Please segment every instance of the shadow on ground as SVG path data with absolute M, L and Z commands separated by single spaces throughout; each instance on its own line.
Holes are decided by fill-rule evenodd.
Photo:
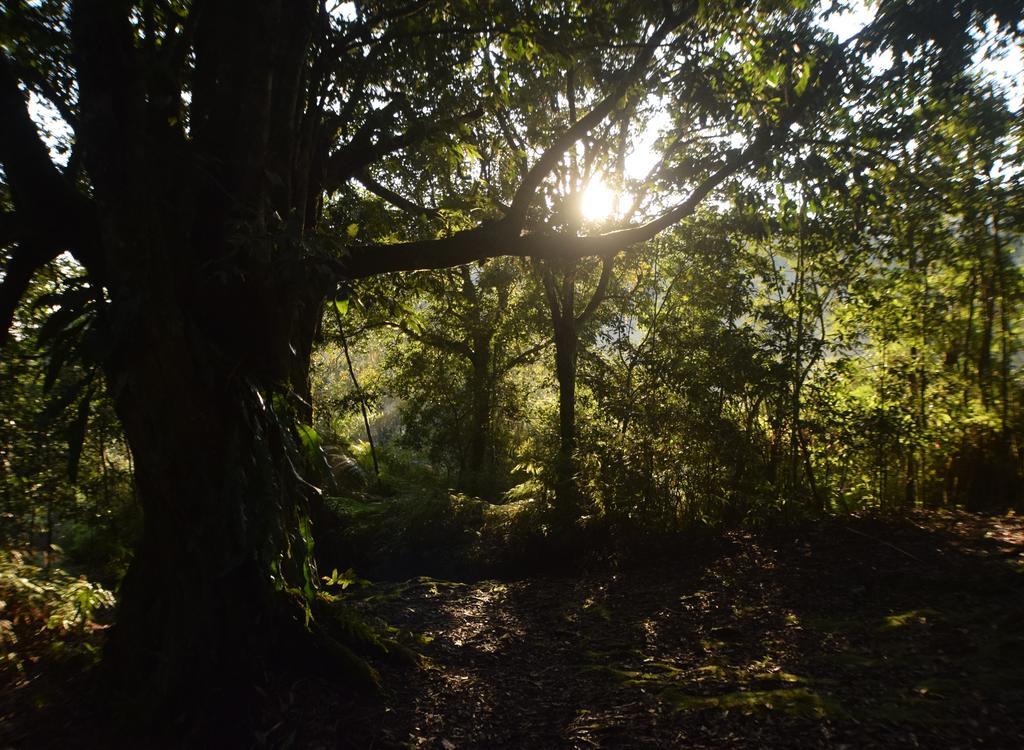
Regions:
M 423 579 L 374 587 L 361 594 L 356 606 L 394 627 L 423 658 L 421 669 L 386 667 L 383 676 L 390 696 L 384 705 L 363 708 L 357 728 L 348 722 L 335 738 L 310 739 L 311 744 L 341 742 L 347 746 L 457 748 L 533 747 L 842 748 L 932 747 L 937 748 L 1024 748 L 1024 524 L 1017 518 L 987 518 L 961 514 L 921 515 L 897 523 L 868 519 L 835 520 L 779 535 L 731 535 L 712 554 L 637 568 L 592 572 L 581 577 L 461 584 Z

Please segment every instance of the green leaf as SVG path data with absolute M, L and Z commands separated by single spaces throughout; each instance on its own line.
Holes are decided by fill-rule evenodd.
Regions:
M 310 425 L 300 423 L 295 427 L 303 447 L 307 455 L 310 460 L 315 460 L 319 453 L 322 442 L 321 438 L 314 428 Z
M 349 297 L 344 299 L 338 299 L 334 300 L 333 304 L 337 312 L 340 316 L 344 316 L 347 314 L 349 307 Z
M 364 586 L 368 584 L 368 582 L 358 577 L 353 568 L 349 568 L 340 574 L 336 567 L 332 571 L 331 576 L 323 576 L 322 579 L 327 586 L 340 586 L 343 591 L 353 585 Z
M 67 433 L 68 439 L 68 474 L 69 480 L 73 485 L 77 480 L 78 471 L 88 420 L 91 412 L 93 391 L 90 387 L 79 403 L 76 415 L 73 421 L 69 424 Z
M 358 233 L 360 228 L 358 223 L 351 223 L 346 227 L 347 234 L 349 238 L 355 238 Z
M 67 408 L 91 385 L 96 373 L 95 371 L 89 371 L 83 377 L 68 381 L 61 385 L 60 391 L 49 399 L 37 418 L 38 424 L 42 427 L 52 424 L 55 419 L 64 413 Z
M 478 149 L 470 143 L 461 143 L 456 145 L 456 149 L 465 160 L 472 161 L 480 161 L 482 157 Z
M 804 62 L 801 72 L 801 75 L 794 88 L 797 95 L 801 95 L 807 88 L 813 68 L 813 62 L 809 60 Z

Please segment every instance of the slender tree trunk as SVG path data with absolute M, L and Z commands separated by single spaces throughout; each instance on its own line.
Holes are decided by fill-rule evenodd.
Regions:
M 103 427 L 98 432 L 98 443 L 101 474 L 102 494 L 105 507 L 111 507 L 110 496 L 110 486 L 108 461 L 106 453 L 106 442 Z
M 964 358 L 962 370 L 964 385 L 961 402 L 964 408 L 968 408 L 971 391 L 971 377 L 970 369 L 973 358 L 974 324 L 975 310 L 975 298 L 977 287 L 977 270 L 973 269 L 971 276 L 971 280 L 968 288 L 967 299 L 968 313 L 964 333 Z
M 373 465 L 375 482 L 380 480 L 380 468 L 375 444 L 370 423 L 369 414 L 365 393 L 359 383 L 351 358 L 340 313 L 335 305 L 334 310 L 338 327 L 339 337 L 350 378 L 359 400 L 361 414 Z
M 471 416 L 468 457 L 463 485 L 465 489 L 477 493 L 486 492 L 493 484 L 489 463 L 487 459 L 491 440 L 491 422 L 494 384 L 491 369 L 491 352 L 487 342 L 478 342 L 473 352 L 471 367 Z
M 48 574 L 52 565 L 53 543 L 54 518 L 53 507 L 53 497 L 50 493 L 47 498 L 46 515 L 46 546 L 44 552 L 44 569 Z
M 992 232 L 993 271 L 1000 302 L 1000 410 L 1001 433 L 1005 448 L 1009 449 L 1009 411 L 1010 403 L 1009 388 L 1011 376 L 1009 338 L 1010 329 L 1006 273 L 1002 238 L 1000 232 L 999 213 L 994 211 L 991 218 L 993 227 Z
M 919 358 L 917 370 L 918 380 L 918 405 L 917 416 L 919 435 L 920 464 L 918 468 L 918 478 L 919 493 L 924 503 L 933 504 L 934 493 L 930 483 L 926 483 L 928 468 L 933 459 L 930 451 L 928 403 L 929 395 L 929 377 L 925 364 L 925 356 Z M 928 352 L 928 322 L 927 315 L 930 290 L 929 277 L 929 261 L 925 257 L 922 268 L 922 295 L 919 316 L 920 337 L 922 353 Z
M 800 219 L 798 244 L 797 265 L 793 296 L 796 306 L 796 329 L 793 344 L 793 353 L 790 412 L 791 416 L 789 456 L 789 493 L 797 493 L 799 481 L 800 444 L 803 367 L 804 323 L 804 292 L 806 269 L 805 265 L 804 218 L 802 206 Z
M 906 447 L 908 451 L 904 481 L 904 503 L 907 508 L 912 508 L 917 504 L 919 493 L 918 479 L 920 468 L 919 454 L 923 451 L 923 428 L 920 407 L 915 410 L 915 432 L 911 444 Z M 911 364 L 910 385 L 910 395 L 912 403 L 921 404 L 923 396 L 923 369 L 921 364 L 925 348 L 922 340 L 920 351 L 916 345 L 910 347 Z M 919 269 L 919 262 L 913 226 L 909 226 L 906 231 L 905 241 L 909 252 L 908 267 L 912 282 L 916 282 Z M 913 322 L 919 322 L 924 305 L 923 291 L 916 301 Z M 915 339 L 923 337 L 923 326 L 920 331 L 916 332 Z
M 581 313 L 576 314 L 576 279 L 580 266 L 576 264 L 563 276 L 560 286 L 549 269 L 543 269 L 541 273 L 554 331 L 556 373 L 559 389 L 559 446 L 555 469 L 555 500 L 557 513 L 565 520 L 577 517 L 582 509 L 582 502 L 576 480 L 576 378 L 579 343 L 579 329 L 591 319 L 604 299 L 611 279 L 613 264 L 611 257 L 602 260 L 601 274 L 594 290 Z
M 561 512 L 567 514 L 578 511 L 579 500 L 575 477 L 576 425 L 575 411 L 576 399 L 576 376 L 578 349 L 578 337 L 574 319 L 571 314 L 557 321 L 555 331 L 556 374 L 559 388 L 559 446 L 556 464 L 556 502 Z
M 996 295 L 995 282 L 995 268 L 985 270 L 986 263 L 982 260 L 981 264 L 982 288 L 981 286 L 982 301 L 981 340 L 978 354 L 977 375 L 983 401 L 986 407 L 992 406 L 994 400 L 992 392 L 992 348 L 994 339 Z

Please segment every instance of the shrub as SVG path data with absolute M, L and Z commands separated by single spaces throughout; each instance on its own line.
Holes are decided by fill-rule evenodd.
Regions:
M 6 664 L 21 670 L 26 651 L 32 647 L 27 641 L 49 640 L 55 646 L 60 643 L 59 638 L 83 634 L 101 613 L 112 608 L 115 602 L 114 594 L 84 577 L 76 577 L 58 568 L 48 570 L 28 562 L 23 554 L 17 551 L 0 551 L 0 651 Z

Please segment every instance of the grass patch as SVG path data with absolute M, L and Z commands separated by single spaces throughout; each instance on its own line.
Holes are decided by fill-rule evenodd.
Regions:
M 915 624 L 926 625 L 943 617 L 938 611 L 931 609 L 915 609 L 903 613 L 887 616 L 883 627 L 886 629 L 892 629 L 901 628 Z
M 638 669 L 625 669 L 613 666 L 593 665 L 590 670 L 604 675 L 618 684 L 641 689 L 655 695 L 673 711 L 738 710 L 744 713 L 775 711 L 794 717 L 817 718 L 846 716 L 846 712 L 837 700 L 811 689 L 809 679 L 781 670 L 753 672 L 749 669 L 712 663 L 693 668 L 684 668 L 670 662 L 650 661 Z M 726 688 L 726 692 L 712 692 L 716 689 Z M 694 691 L 708 689 L 700 694 Z
M 716 695 L 690 695 L 679 689 L 668 689 L 659 696 L 671 705 L 674 711 L 737 710 L 743 713 L 772 712 L 778 711 L 789 716 L 804 718 L 820 718 L 845 716 L 845 712 L 837 701 L 804 687 L 767 690 L 738 691 Z

